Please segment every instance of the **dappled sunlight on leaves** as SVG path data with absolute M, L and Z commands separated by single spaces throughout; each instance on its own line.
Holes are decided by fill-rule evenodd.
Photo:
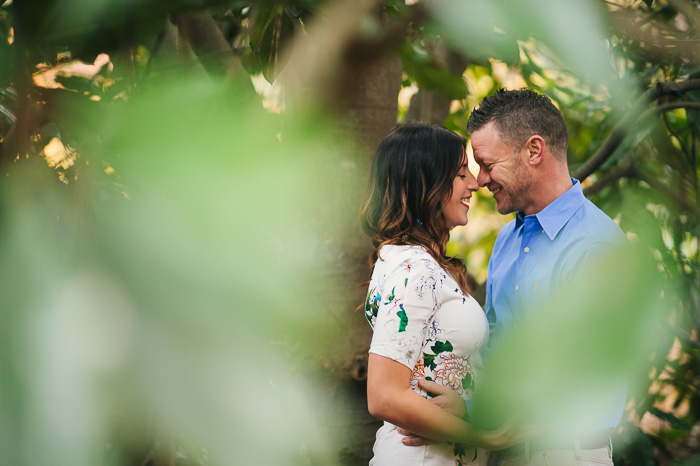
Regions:
M 61 78 L 69 78 L 74 77 L 98 81 L 97 74 L 101 72 L 104 67 L 109 71 L 113 71 L 113 66 L 108 55 L 103 53 L 97 56 L 93 64 L 88 64 L 78 60 L 73 60 L 68 62 L 60 63 L 52 67 L 45 64 L 37 65 L 38 71 L 33 74 L 33 81 L 37 86 L 52 89 L 68 89 L 57 79 Z M 110 85 L 114 81 L 106 81 L 103 79 L 99 79 L 103 86 L 103 90 Z
M 76 159 L 78 155 L 75 149 L 69 146 L 64 145 L 60 138 L 54 137 L 49 142 L 43 149 L 43 153 L 48 165 L 52 168 L 63 168 L 64 170 L 74 165 Z

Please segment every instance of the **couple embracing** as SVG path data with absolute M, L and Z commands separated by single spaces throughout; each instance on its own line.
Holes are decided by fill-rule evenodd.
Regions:
M 624 387 L 613 387 L 614 409 L 597 419 L 591 431 L 550 436 L 546 422 L 525 425 L 514 418 L 504 420 L 494 430 L 485 430 L 469 421 L 469 401 L 484 369 L 483 355 L 517 320 L 519 312 L 561 287 L 565 280 L 573 280 L 585 261 L 627 242 L 616 223 L 584 197 L 579 181 L 570 177 L 567 164 L 568 133 L 562 114 L 546 96 L 524 89 L 500 92 L 483 100 L 470 116 L 468 124 L 474 158 L 480 168 L 476 179 L 467 167 L 466 139 L 442 127 L 418 123 L 398 125 L 384 138 L 375 154 L 362 216 L 363 228 L 374 243 L 374 265 L 365 306 L 366 316 L 374 331 L 370 348 L 367 396 L 370 413 L 385 421 L 377 433 L 371 465 L 562 465 L 613 464 L 610 435 L 622 416 L 626 394 Z M 515 212 L 517 217 L 500 230 L 489 263 L 484 310 L 469 293 L 464 262 L 445 255 L 450 228 L 467 223 L 471 195 L 481 187 L 492 192 L 500 215 Z

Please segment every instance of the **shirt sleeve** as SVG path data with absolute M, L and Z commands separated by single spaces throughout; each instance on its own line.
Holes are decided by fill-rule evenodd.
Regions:
M 406 262 L 397 270 L 388 277 L 384 287 L 385 292 L 379 304 L 373 336 L 369 352 L 387 357 L 413 369 L 422 354 L 423 345 L 428 327 L 441 303 L 440 294 L 442 286 L 443 275 L 440 268 L 434 261 L 427 259 Z

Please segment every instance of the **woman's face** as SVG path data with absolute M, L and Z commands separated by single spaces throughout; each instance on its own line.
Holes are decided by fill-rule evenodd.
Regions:
M 469 203 L 473 193 L 480 188 L 475 178 L 468 169 L 466 155 L 463 151 L 459 173 L 453 180 L 452 194 L 447 200 L 443 202 L 443 209 L 444 215 L 448 228 L 452 228 L 459 225 L 465 225 L 468 221 L 468 217 Z

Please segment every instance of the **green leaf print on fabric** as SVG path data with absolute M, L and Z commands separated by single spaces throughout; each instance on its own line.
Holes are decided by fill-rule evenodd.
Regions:
M 443 342 L 439 341 L 436 341 L 435 345 L 431 346 L 431 350 L 437 355 L 443 352 L 452 352 L 453 350 L 453 345 L 448 341 Z
M 454 443 L 453 453 L 456 458 L 456 466 L 466 466 L 469 462 L 473 462 L 477 459 L 478 453 L 478 449 L 471 447 L 474 451 L 474 455 L 471 461 L 466 460 L 465 456 L 467 455 L 467 450 L 466 452 L 467 447 L 463 444 L 459 443 Z
M 401 318 L 398 332 L 404 332 L 406 329 L 408 322 L 408 318 L 403 308 L 403 304 L 399 304 L 399 307 L 402 309 L 396 313 Z
M 381 301 L 381 297 L 378 293 L 374 295 L 374 299 L 371 298 L 374 293 L 374 288 L 368 292 L 365 305 L 365 316 L 368 322 L 372 325 L 372 319 L 377 317 L 379 308 L 377 304 Z
M 387 303 L 391 303 L 394 300 L 395 296 L 395 288 L 396 287 L 392 288 L 391 294 L 387 297 Z
M 429 368 L 432 370 L 436 369 L 436 365 L 434 361 L 435 355 L 425 353 L 423 354 L 424 362 L 424 367 Z M 428 379 L 426 376 L 426 380 Z
M 434 354 L 430 354 L 426 353 L 423 354 L 424 362 L 424 367 L 432 369 L 430 370 L 435 370 L 437 366 L 434 360 L 437 355 L 444 352 L 453 352 L 453 345 L 448 341 L 442 342 L 437 340 L 434 345 L 430 347 Z

